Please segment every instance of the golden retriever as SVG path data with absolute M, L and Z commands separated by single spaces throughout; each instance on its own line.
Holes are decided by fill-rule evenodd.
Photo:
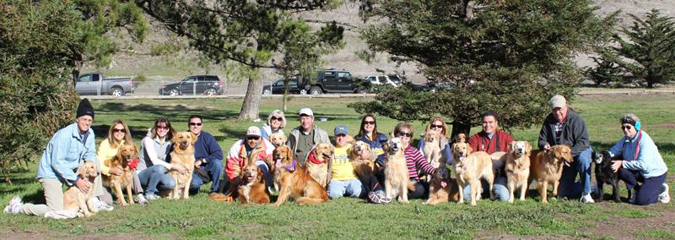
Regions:
M 278 207 L 290 197 L 294 199 L 297 203 L 302 204 L 323 203 L 327 201 L 328 197 L 326 190 L 307 173 L 306 169 L 305 169 L 293 159 L 293 152 L 289 147 L 285 146 L 277 147 L 273 152 L 273 156 L 275 163 L 275 171 L 279 176 L 280 193 L 274 206 Z
M 520 199 L 521 201 L 525 200 L 525 195 L 527 190 L 530 171 L 530 159 L 531 145 L 526 141 L 513 141 L 509 146 L 509 150 L 506 156 L 506 161 L 505 170 L 507 178 L 507 187 L 510 193 L 509 202 L 513 203 L 515 199 L 514 193 L 516 188 L 520 188 Z
M 372 152 L 370 145 L 362 141 L 356 141 L 348 151 L 348 156 L 356 174 L 362 182 L 367 182 L 370 177 L 374 176 L 375 166 L 374 157 L 376 157 Z
M 270 194 L 266 186 L 265 181 L 262 170 L 258 166 L 250 164 L 246 166 L 243 172 L 243 176 L 238 191 L 238 200 L 243 204 L 251 203 L 260 204 L 270 203 Z
M 429 164 L 434 168 L 439 168 L 442 156 L 440 146 L 441 137 L 439 133 L 433 130 L 428 130 L 424 137 L 424 145 L 423 152 L 426 159 Z
M 386 167 L 384 170 L 385 178 L 385 193 L 388 198 L 392 199 L 397 198 L 398 201 L 404 203 L 409 203 L 408 198 L 408 190 L 415 190 L 414 186 L 410 180 L 406 159 L 404 155 L 404 151 L 401 140 L 397 137 L 392 137 L 383 148 L 387 154 Z
M 122 176 L 117 176 L 111 173 L 109 176 L 103 175 L 103 185 L 113 189 L 118 201 L 122 206 L 126 206 L 129 204 L 134 204 L 132 192 L 133 180 L 133 171 L 129 165 L 134 158 L 138 156 L 138 148 L 132 143 L 126 143 L 118 149 L 117 155 L 112 158 L 105 161 L 104 164 L 111 168 L 121 167 L 123 171 Z M 126 189 L 126 191 L 128 198 L 128 203 L 125 201 L 123 191 L 122 193 L 122 188 Z
M 494 175 L 491 156 L 482 151 L 474 152 L 467 143 L 460 142 L 453 144 L 452 153 L 456 163 L 456 178 L 459 189 L 459 199 L 458 203 L 464 203 L 464 195 L 463 190 L 467 184 L 470 185 L 471 193 L 471 205 L 476 207 L 476 202 L 480 197 L 482 190 L 480 179 L 484 179 L 488 182 L 491 199 L 494 199 L 493 187 Z
M 446 167 L 439 168 L 435 171 L 430 183 L 429 195 L 429 199 L 422 204 L 428 204 L 435 205 L 439 203 L 443 203 L 451 201 L 457 201 L 459 195 L 457 183 L 451 179 L 449 169 L 453 166 L 449 164 L 446 164 Z
M 543 203 L 548 203 L 547 196 L 548 183 L 553 185 L 553 196 L 557 196 L 557 192 L 559 184 L 559 179 L 562 177 L 563 165 L 568 165 L 572 163 L 573 159 L 571 154 L 571 150 L 568 146 L 562 145 L 554 145 L 550 150 L 538 151 L 532 151 L 530 158 L 530 171 L 529 182 L 535 181 L 539 184 L 537 187 Z
M 269 137 L 270 142 L 274 145 L 275 149 L 277 147 L 284 146 L 287 141 L 287 137 L 281 132 L 278 132 L 271 134 Z
M 308 154 L 307 159 L 305 162 L 306 168 L 310 176 L 316 180 L 322 187 L 326 188 L 330 180 L 329 174 L 331 169 L 333 155 L 334 151 L 331 145 L 327 143 L 321 143 L 316 145 Z
M 466 134 L 462 133 L 460 133 L 456 135 L 454 139 L 454 143 L 464 143 L 468 142 L 466 140 Z
M 171 170 L 170 174 L 173 178 L 176 184 L 174 189 L 170 191 L 169 197 L 172 199 L 178 199 L 182 197 L 182 199 L 189 199 L 189 187 L 195 166 L 194 145 L 198 137 L 189 132 L 177 132 L 172 139 L 173 143 L 173 147 L 170 155 L 172 164 L 181 164 L 189 170 L 183 174 L 175 170 Z
M 90 217 L 98 211 L 93 205 L 93 197 L 94 188 L 93 184 L 96 178 L 100 173 L 96 163 L 89 161 L 82 164 L 78 167 L 77 174 L 80 178 L 88 180 L 92 184 L 87 193 L 83 193 L 78 187 L 74 185 L 69 187 L 65 193 L 63 201 L 64 205 L 64 210 L 68 210 L 78 212 L 78 217 L 79 216 Z M 79 212 L 81 209 L 83 216 Z

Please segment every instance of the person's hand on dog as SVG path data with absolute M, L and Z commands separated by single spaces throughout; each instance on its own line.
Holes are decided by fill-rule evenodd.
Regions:
M 90 186 L 91 188 L 91 183 L 87 180 L 86 179 L 78 178 L 78 179 L 75 184 L 82 193 L 86 194 L 89 190 Z
M 544 147 L 545 150 L 550 150 L 551 148 L 551 146 L 547 143 Z
M 172 164 L 171 166 L 171 170 L 175 170 L 179 172 L 181 174 L 185 174 L 187 173 L 187 169 L 184 165 L 180 164 Z
M 109 170 L 110 174 L 112 174 L 116 176 L 121 176 L 123 173 L 123 171 L 121 167 L 114 167 Z
M 195 162 L 195 168 L 199 169 L 202 162 L 203 161 L 199 160 Z
M 616 173 L 621 168 L 623 160 L 622 162 L 622 160 L 618 160 L 616 161 L 612 161 L 612 165 L 611 166 L 612 170 Z

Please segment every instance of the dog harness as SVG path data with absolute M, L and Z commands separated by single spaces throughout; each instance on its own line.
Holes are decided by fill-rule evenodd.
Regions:
M 284 166 L 282 165 L 280 160 L 277 160 L 275 166 L 278 167 L 282 167 L 286 170 L 290 172 L 294 172 L 296 169 L 297 162 L 294 160 L 292 164 L 293 165 L 288 166 Z
M 623 159 L 629 161 L 634 161 L 638 159 L 638 157 L 640 149 L 641 133 L 643 131 L 639 131 L 637 134 L 637 139 L 635 143 L 636 144 L 635 151 L 635 155 L 633 159 Z M 627 139 L 626 140 L 622 146 L 622 155 L 624 151 L 625 151 L 627 143 L 630 143 L 630 141 L 631 140 Z

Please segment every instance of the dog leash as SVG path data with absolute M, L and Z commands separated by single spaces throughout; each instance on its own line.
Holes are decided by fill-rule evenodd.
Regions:
M 637 160 L 639 154 L 640 148 L 640 144 L 639 146 L 641 139 L 641 131 L 642 133 L 641 129 L 638 133 L 637 139 L 635 145 L 636 143 L 635 154 L 634 159 L 629 160 L 627 161 L 632 161 Z M 625 150 L 626 148 L 626 143 L 630 143 L 630 139 L 626 139 L 626 140 L 622 146 L 622 155 Z M 624 160 L 626 160 L 625 158 Z

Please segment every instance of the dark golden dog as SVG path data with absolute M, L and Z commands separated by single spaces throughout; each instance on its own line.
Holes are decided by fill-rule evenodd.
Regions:
M 437 169 L 434 173 L 430 182 L 429 199 L 422 204 L 428 204 L 435 205 L 439 203 L 445 203 L 451 201 L 457 201 L 459 197 L 459 190 L 457 184 L 457 182 L 450 178 L 450 173 L 449 169 L 453 166 L 447 163 L 446 166 Z
M 88 217 L 96 213 L 97 211 L 93 204 L 93 197 L 94 188 L 93 184 L 92 184 L 87 193 L 83 193 L 78 187 L 74 185 L 69 187 L 67 191 L 64 194 L 64 210 L 68 210 L 76 212 L 80 215 L 79 211 L 82 211 L 83 216 Z M 82 179 L 87 179 L 90 183 L 94 183 L 94 181 L 100 172 L 95 162 L 87 161 L 80 165 L 77 171 L 77 175 Z
M 538 151 L 533 151 L 530 157 L 530 184 L 534 179 L 538 184 L 538 190 L 541 197 L 541 201 L 548 204 L 547 193 L 548 184 L 553 184 L 553 196 L 557 196 L 557 192 L 559 184 L 559 179 L 562 177 L 563 165 L 568 165 L 572 163 L 573 159 L 571 154 L 571 150 L 568 146 L 562 145 L 557 145 L 550 148 L 550 150 Z
M 262 170 L 258 166 L 249 164 L 244 170 L 242 179 L 238 189 L 238 200 L 243 204 L 251 203 L 260 204 L 270 203 L 270 194 L 266 186 L 264 176 Z
M 138 148 L 132 143 L 126 143 L 120 147 L 116 156 L 111 159 L 106 160 L 104 164 L 112 169 L 117 167 L 122 168 L 123 172 L 122 176 L 117 176 L 111 173 L 109 176 L 103 175 L 103 185 L 113 189 L 118 201 L 122 206 L 126 206 L 129 204 L 134 204 L 132 195 L 133 177 L 133 171 L 129 166 L 132 160 L 138 156 Z M 126 191 L 129 203 L 124 199 L 124 195 L 122 191 L 123 187 Z
M 275 178 L 279 179 L 280 192 L 276 202 L 274 205 L 278 207 L 290 197 L 300 204 L 323 203 L 327 201 L 328 197 L 325 189 L 309 175 L 305 169 L 293 159 L 293 154 L 289 147 L 285 146 L 282 146 L 275 149 L 273 153 L 273 157 L 275 162 L 275 174 Z
M 356 174 L 362 182 L 367 182 L 370 177 L 374 176 L 375 166 L 374 158 L 375 156 L 372 152 L 370 145 L 362 141 L 356 141 L 348 151 L 349 158 L 352 165 Z
M 509 150 L 506 155 L 505 171 L 507 176 L 508 183 L 507 186 L 510 193 L 509 202 L 513 203 L 515 199 L 514 194 L 516 188 L 520 188 L 520 199 L 521 201 L 525 200 L 525 195 L 527 190 L 530 171 L 530 159 L 531 145 L 526 141 L 513 141 L 509 146 Z
M 178 199 L 182 197 L 182 199 L 189 199 L 189 187 L 195 166 L 194 145 L 198 137 L 189 132 L 179 132 L 173 136 L 173 147 L 170 155 L 172 164 L 181 164 L 189 170 L 183 174 L 175 170 L 171 170 L 170 173 L 176 184 L 174 189 L 170 192 L 169 197 L 172 199 Z
M 316 180 L 322 187 L 326 188 L 329 181 L 329 174 L 331 170 L 332 160 L 334 151 L 331 145 L 327 143 L 321 143 L 314 146 L 313 150 L 309 151 L 308 158 L 305 162 L 306 168 L 310 176 Z

